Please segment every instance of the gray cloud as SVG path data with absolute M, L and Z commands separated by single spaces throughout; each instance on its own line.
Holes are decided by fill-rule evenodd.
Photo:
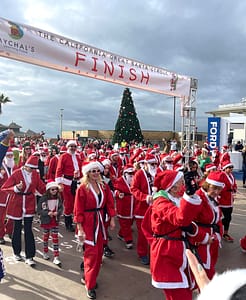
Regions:
M 246 87 L 244 83 L 244 74 L 246 22 L 244 17 L 246 6 L 242 1 L 235 0 L 233 4 L 229 1 L 216 0 L 200 1 L 161 0 L 141 1 L 85 1 L 73 0 L 54 1 L 51 7 L 50 1 L 2 0 L 0 6 L 4 18 L 44 29 L 121 55 L 183 74 L 197 78 L 199 82 L 197 96 L 197 117 L 198 131 L 206 131 L 207 125 L 206 111 L 216 109 L 218 104 L 239 102 L 246 94 Z M 11 99 L 12 103 L 4 105 L 0 123 L 7 124 L 13 121 L 23 126 L 23 130 L 32 129 L 36 131 L 44 130 L 48 136 L 56 136 L 60 130 L 60 108 L 64 109 L 63 130 L 86 129 L 113 129 L 117 119 L 124 86 L 114 85 L 96 80 L 51 70 L 15 61 L 0 58 L 0 91 Z M 131 89 L 136 111 L 143 130 L 173 130 L 173 99 L 162 95 Z M 176 113 L 177 129 L 180 129 L 180 103 L 177 99 Z

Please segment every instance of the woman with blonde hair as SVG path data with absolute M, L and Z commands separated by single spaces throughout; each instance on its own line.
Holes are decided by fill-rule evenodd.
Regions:
M 109 185 L 103 182 L 100 174 L 103 170 L 103 167 L 101 163 L 97 161 L 92 161 L 85 164 L 82 168 L 83 177 L 82 182 L 76 193 L 74 208 L 74 221 L 77 225 L 78 237 L 81 243 L 84 243 L 84 277 L 82 278 L 82 282 L 85 286 L 87 293 L 87 297 L 91 299 L 96 299 L 96 294 L 95 290 L 96 286 L 96 280 L 99 273 L 102 261 L 104 240 L 106 240 L 107 236 L 105 226 L 105 209 L 110 217 L 110 228 L 114 230 L 115 224 L 114 215 L 115 217 L 114 201 Z

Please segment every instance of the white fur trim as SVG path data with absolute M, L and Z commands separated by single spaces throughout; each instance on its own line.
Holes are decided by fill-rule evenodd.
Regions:
M 59 188 L 59 186 L 57 182 L 50 182 L 46 184 L 46 191 L 51 188 L 53 187 L 54 188 Z
M 246 269 L 235 269 L 237 270 L 233 270 L 227 271 L 221 274 L 216 274 L 214 277 L 207 286 L 203 289 L 201 293 L 197 298 L 197 300 L 219 299 L 222 300 L 229 300 L 233 293 L 246 283 Z
M 195 194 L 191 196 L 190 196 L 185 193 L 184 192 L 183 199 L 192 204 L 196 205 L 200 205 L 202 201 L 200 197 L 199 196 Z
M 77 144 L 75 140 L 69 140 L 66 144 L 66 146 L 67 148 L 72 145 L 78 146 L 77 145 Z
M 206 182 L 215 186 L 218 186 L 223 188 L 225 185 L 223 182 L 221 182 L 209 179 L 210 178 L 206 178 Z
M 94 162 L 91 162 L 82 167 L 82 171 L 83 175 L 84 175 L 89 172 L 89 171 L 93 169 L 97 169 L 98 168 L 102 173 L 103 171 L 103 167 L 101 163 L 97 161 L 92 161 Z
M 223 165 L 223 170 L 224 170 L 229 167 L 232 166 L 233 168 L 233 164 L 231 163 L 226 164 L 224 167 Z
M 181 172 L 179 171 L 173 181 L 171 185 L 172 186 L 169 186 L 165 191 L 169 192 L 168 191 L 181 179 L 184 175 L 183 172 Z

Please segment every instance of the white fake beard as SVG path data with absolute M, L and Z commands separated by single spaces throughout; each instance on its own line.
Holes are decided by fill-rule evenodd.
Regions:
M 128 185 L 132 185 L 131 184 L 133 178 L 133 175 L 130 175 L 126 173 L 125 175 L 124 173 L 124 176 L 128 184 Z
M 152 165 L 148 164 L 148 170 L 151 176 L 154 177 L 155 177 L 157 168 L 154 166 L 150 166 Z
M 173 164 L 166 163 L 165 166 L 166 164 L 166 170 L 173 170 Z
M 9 158 L 5 157 L 4 160 L 7 167 L 12 169 L 14 166 L 15 165 L 14 158 Z

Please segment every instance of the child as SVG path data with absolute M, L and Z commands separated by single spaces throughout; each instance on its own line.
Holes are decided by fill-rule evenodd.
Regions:
M 46 184 L 46 192 L 40 199 L 38 206 L 37 211 L 40 217 L 41 225 L 43 229 L 43 257 L 45 260 L 49 260 L 48 249 L 48 242 L 50 234 L 51 233 L 52 240 L 53 244 L 53 250 L 54 258 L 53 263 L 56 265 L 61 266 L 61 262 L 59 258 L 59 248 L 58 233 L 58 229 L 59 219 L 63 211 L 63 206 L 61 198 L 59 191 L 59 187 L 57 183 L 51 180 Z

